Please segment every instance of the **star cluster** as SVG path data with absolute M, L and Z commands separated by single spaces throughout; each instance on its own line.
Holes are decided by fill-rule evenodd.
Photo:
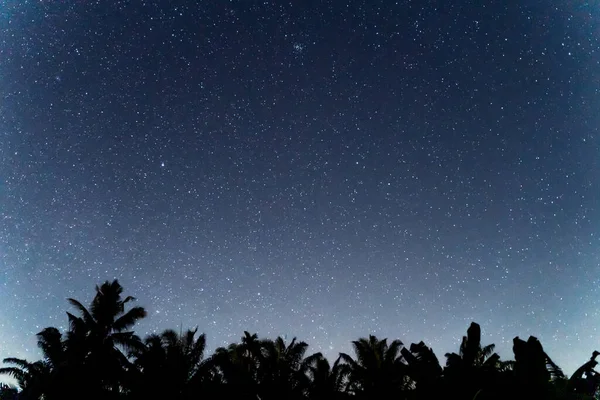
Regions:
M 35 356 L 35 333 L 49 324 L 66 328 L 67 296 L 89 301 L 96 283 L 115 278 L 150 311 L 139 333 L 181 326 L 199 326 L 214 347 L 238 340 L 244 329 L 265 336 L 296 336 L 329 355 L 349 350 L 350 341 L 370 333 L 410 342 L 424 340 L 441 356 L 456 349 L 471 320 L 482 324 L 485 343 L 495 342 L 503 357 L 509 357 L 512 337 L 537 335 L 553 359 L 569 372 L 598 348 L 600 247 L 600 111 L 600 8 L 586 3 L 540 1 L 507 6 L 497 2 L 331 1 L 318 2 L 242 1 L 7 1 L 0 2 L 0 356 Z

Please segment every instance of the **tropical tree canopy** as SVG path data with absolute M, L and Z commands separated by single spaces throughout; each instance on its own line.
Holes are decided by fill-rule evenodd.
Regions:
M 321 352 L 309 353 L 309 344 L 294 337 L 290 342 L 281 337 L 273 339 L 260 338 L 256 333 L 244 332 L 239 342 L 218 348 L 210 355 L 206 356 L 207 338 L 197 328 L 177 331 L 170 329 L 147 335 L 142 341 L 134 332 L 135 325 L 146 316 L 145 308 L 138 306 L 130 307 L 134 297 L 124 295 L 122 286 L 116 280 L 98 285 L 89 307 L 74 299 L 67 299 L 76 312 L 67 312 L 68 329 L 63 332 L 53 327 L 46 328 L 37 334 L 37 343 L 42 355 L 41 360 L 33 361 L 17 358 L 5 358 L 0 374 L 10 378 L 17 386 L 0 384 L 0 400 L 65 400 L 94 399 L 127 400 L 169 399 L 180 400 L 205 399 L 291 400 L 434 399 L 446 398 L 472 400 L 499 399 L 565 399 L 580 400 L 597 398 L 600 381 L 600 376 L 595 370 L 599 353 L 594 351 L 591 357 L 568 379 L 545 351 L 537 338 L 531 337 L 526 341 L 516 336 L 513 341 L 514 360 L 501 360 L 493 344 L 481 345 L 481 327 L 473 321 L 455 353 L 447 353 L 445 367 L 441 366 L 433 350 L 423 342 L 414 343 L 407 347 L 398 339 L 389 340 L 371 335 L 352 341 L 353 354 L 340 353 L 332 364 Z

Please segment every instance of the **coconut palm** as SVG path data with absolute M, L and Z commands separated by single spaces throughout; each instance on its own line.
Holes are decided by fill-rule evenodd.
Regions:
M 306 393 L 308 398 L 316 400 L 332 400 L 347 398 L 346 389 L 348 382 L 349 369 L 347 364 L 341 363 L 340 357 L 338 357 L 332 367 L 327 359 L 320 353 L 316 353 L 304 359 L 303 366 L 303 370 L 306 374 L 308 378 L 308 387 Z
M 259 339 L 257 333 L 251 334 L 247 331 L 244 331 L 244 334 L 241 340 L 240 346 L 240 350 L 245 357 L 251 358 L 260 361 L 262 358 L 262 343 Z
M 0 368 L 0 375 L 7 375 L 15 380 L 20 391 L 19 395 L 19 399 L 24 400 L 35 400 L 42 399 L 47 390 L 51 381 L 51 373 L 49 365 L 42 361 L 38 361 L 31 363 L 26 360 L 17 358 L 7 358 L 2 361 L 10 366 Z
M 139 372 L 135 382 L 132 397 L 142 399 L 153 397 L 158 398 L 187 399 L 191 397 L 193 390 L 199 388 L 205 376 L 210 375 L 204 355 L 206 344 L 206 336 L 202 334 L 196 337 L 197 329 L 179 334 L 172 330 L 165 330 L 161 335 L 151 335 L 146 338 L 142 347 L 136 347 L 131 353 L 134 359 L 134 364 Z
M 95 393 L 102 393 L 105 398 L 115 398 L 124 390 L 122 386 L 127 378 L 127 373 L 130 368 L 130 363 L 120 349 L 129 350 L 139 346 L 141 342 L 131 329 L 137 322 L 146 316 L 146 311 L 141 307 L 133 307 L 126 311 L 126 304 L 136 299 L 130 296 L 122 298 L 123 288 L 116 279 L 112 282 L 107 281 L 100 286 L 96 286 L 96 294 L 91 303 L 89 310 L 78 301 L 72 298 L 68 299 L 69 303 L 79 311 L 79 317 L 68 312 L 70 327 L 67 339 L 67 346 L 72 349 L 77 349 L 79 367 L 87 379 L 80 381 L 82 387 Z
M 308 344 L 304 342 L 297 342 L 295 337 L 287 346 L 283 338 L 279 337 L 275 340 L 261 340 L 262 356 L 259 366 L 259 395 L 262 400 L 285 398 L 290 399 L 302 397 L 303 392 L 307 386 L 307 376 L 302 370 L 302 364 Z
M 6 358 L 0 373 L 12 378 L 18 386 L 12 387 L 0 384 L 0 400 L 67 400 L 94 399 L 121 400 L 172 399 L 176 400 L 207 399 L 273 400 L 282 398 L 294 400 L 404 399 L 419 400 L 450 398 L 473 400 L 526 399 L 537 398 L 549 400 L 585 400 L 595 398 L 600 387 L 600 375 L 595 371 L 597 352 L 567 380 L 562 371 L 552 360 L 534 336 L 525 341 L 516 337 L 513 341 L 514 361 L 502 361 L 494 351 L 494 345 L 481 346 L 481 329 L 475 322 L 470 325 L 457 353 L 446 354 L 446 367 L 442 369 L 432 349 L 420 342 L 405 349 L 398 339 L 391 342 L 371 336 L 353 341 L 354 355 L 341 354 L 332 365 L 320 352 L 304 358 L 308 345 L 295 339 L 288 343 L 281 337 L 271 340 L 260 340 L 257 335 L 245 332 L 239 343 L 217 349 L 211 357 L 205 358 L 206 338 L 195 329 L 178 333 L 172 330 L 148 336 L 142 343 L 132 331 L 134 324 L 146 315 L 142 307 L 126 308 L 133 298 L 122 296 L 122 288 L 117 281 L 107 282 L 96 288 L 96 294 L 88 309 L 74 299 L 68 300 L 79 312 L 74 314 L 68 313 L 69 327 L 63 334 L 56 328 L 47 328 L 36 334 L 42 360 L 31 362 L 18 358 Z
M 402 361 L 400 353 L 403 343 L 396 339 L 388 345 L 387 339 L 380 340 L 371 334 L 368 338 L 362 338 L 352 342 L 356 359 L 344 353 L 340 353 L 341 360 L 348 365 L 350 382 L 348 390 L 359 398 L 376 398 L 380 399 L 395 398 L 400 394 L 410 388 L 410 381 L 406 373 L 406 365 Z
M 222 383 L 221 389 L 224 396 L 228 398 L 247 399 L 257 400 L 258 396 L 259 368 L 264 358 L 261 342 L 256 334 L 251 334 L 245 331 L 240 343 L 233 343 L 226 347 L 217 348 L 214 355 L 210 358 L 210 363 L 217 372 L 218 376 Z
M 37 341 L 38 347 L 42 352 L 44 359 L 51 367 L 53 369 L 59 368 L 67 362 L 66 356 L 67 357 L 65 345 L 63 341 L 62 333 L 56 328 L 52 327 L 47 327 L 36 335 L 38 340 Z
M 78 382 L 78 371 L 75 365 L 71 368 L 68 357 L 67 347 L 59 330 L 50 326 L 37 334 L 38 346 L 42 353 L 42 360 L 32 363 L 25 360 L 15 359 L 7 359 L 6 362 L 13 364 L 13 367 L 4 369 L 3 372 L 11 375 L 17 379 L 19 386 L 24 390 L 20 398 L 37 398 L 43 396 L 44 400 L 65 399 L 70 398 L 66 388 L 73 388 L 73 384 L 67 384 L 67 382 Z
M 80 313 L 79 317 L 69 314 L 71 323 L 74 330 L 84 330 L 89 338 L 99 343 L 115 346 L 119 345 L 128 348 L 138 345 L 139 341 L 130 329 L 140 320 L 144 318 L 147 314 L 143 307 L 133 307 L 126 312 L 125 307 L 128 303 L 136 299 L 131 296 L 122 299 L 123 288 L 116 279 L 112 282 L 107 281 L 100 286 L 96 286 L 96 294 L 89 310 L 76 299 L 71 298 L 67 299 Z
M 69 381 L 78 381 L 78 372 L 77 365 L 68 358 L 75 352 L 69 352 L 62 334 L 57 328 L 49 327 L 36 334 L 38 347 L 41 351 L 43 356 L 42 360 L 47 367 L 50 375 L 50 383 L 45 389 L 45 394 L 44 398 L 47 400 L 58 399 L 67 399 L 75 396 L 69 396 L 66 389 L 73 386 L 68 384 Z

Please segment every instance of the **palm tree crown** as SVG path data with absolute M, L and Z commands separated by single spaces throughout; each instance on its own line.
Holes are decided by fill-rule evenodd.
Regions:
M 186 331 L 180 334 L 169 329 L 158 335 L 154 334 L 150 335 L 144 340 L 144 344 L 133 349 L 130 354 L 133 358 L 138 371 L 134 392 L 140 398 L 147 398 L 151 396 L 162 397 L 166 396 L 174 399 L 185 398 L 192 389 L 194 385 L 201 384 L 203 376 L 207 373 L 207 363 L 203 356 L 206 346 L 206 336 L 202 334 L 197 336 L 197 329 Z M 157 385 L 156 382 L 169 382 L 164 385 Z
M 362 338 L 352 342 L 356 359 L 344 353 L 340 354 L 341 360 L 348 365 L 351 382 L 348 389 L 360 397 L 371 398 L 375 397 L 386 398 L 408 388 L 409 383 L 406 373 L 406 364 L 403 363 L 401 354 L 402 342 L 394 339 L 388 346 L 387 339 L 379 339 L 371 334 L 368 338 Z
M 501 361 L 492 344 L 482 347 L 480 326 L 473 322 L 462 339 L 458 353 L 446 353 L 446 367 L 442 368 L 433 350 L 422 341 L 405 348 L 400 340 L 380 339 L 372 335 L 352 341 L 354 355 L 341 353 L 332 365 L 320 352 L 307 356 L 308 344 L 295 338 L 288 342 L 283 338 L 265 339 L 245 331 L 240 341 L 217 349 L 212 356 L 206 357 L 206 336 L 193 329 L 176 331 L 168 329 L 158 334 L 149 334 L 142 342 L 133 331 L 135 324 L 147 314 L 142 307 L 127 307 L 134 297 L 125 297 L 117 280 L 99 285 L 89 307 L 74 299 L 68 301 L 78 312 L 68 314 L 69 327 L 66 333 L 52 327 L 46 328 L 37 334 L 38 346 L 42 354 L 41 360 L 33 362 L 17 358 L 6 358 L 0 374 L 11 376 L 18 387 L 10 387 L 0 383 L 0 400 L 78 400 L 82 399 L 125 400 L 171 399 L 176 400 L 212 399 L 261 400 L 359 400 L 374 399 L 431 400 L 443 398 L 475 400 L 526 399 L 537 398 L 551 400 L 591 400 L 598 397 L 600 375 L 595 371 L 597 352 L 568 379 L 544 350 L 538 339 L 532 336 L 526 341 L 515 337 L 513 341 L 514 361 Z

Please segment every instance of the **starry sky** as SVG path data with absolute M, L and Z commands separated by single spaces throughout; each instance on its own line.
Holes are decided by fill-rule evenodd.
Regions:
M 264 337 L 297 336 L 331 357 L 350 349 L 350 341 L 371 333 L 405 342 L 427 341 L 443 363 L 443 353 L 456 350 L 471 320 L 482 324 L 484 344 L 495 342 L 502 357 L 512 357 L 512 337 L 536 335 L 556 362 L 570 373 L 600 346 L 600 4 L 596 1 L 380 1 L 175 1 L 0 0 L 0 356 L 37 357 L 34 334 L 48 325 L 66 328 L 67 296 L 90 301 L 96 284 L 116 277 L 150 314 L 138 329 L 140 335 L 169 327 L 197 327 L 208 335 L 210 349 L 238 340 L 246 329 Z

